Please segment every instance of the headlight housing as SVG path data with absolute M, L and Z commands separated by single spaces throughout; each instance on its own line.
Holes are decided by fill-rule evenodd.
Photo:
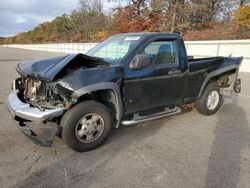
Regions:
M 35 102 L 38 94 L 41 92 L 42 92 L 42 81 L 36 80 L 30 78 L 26 78 L 28 79 L 25 79 L 24 88 L 24 97 L 30 100 L 30 102 Z

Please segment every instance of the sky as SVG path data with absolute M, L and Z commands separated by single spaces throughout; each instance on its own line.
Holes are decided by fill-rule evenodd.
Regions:
M 14 35 L 20 32 L 27 31 L 35 27 L 41 23 L 48 21 L 50 21 L 57 16 L 59 16 L 65 13 L 70 13 L 74 9 L 78 8 L 78 0 L 0 0 L 0 36 L 9 36 Z
M 0 36 L 4 37 L 8 36 L 12 36 L 20 32 L 28 31 L 39 25 L 39 24 L 47 21 L 51 21 L 53 19 L 57 16 L 60 16 L 65 13 L 69 13 L 73 10 L 78 8 L 78 0 L 0 0 Z M 114 6 L 109 4 L 104 6 Z

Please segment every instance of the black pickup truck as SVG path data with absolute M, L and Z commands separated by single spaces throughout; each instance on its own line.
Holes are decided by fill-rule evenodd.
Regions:
M 211 115 L 217 112 L 223 103 L 222 95 L 234 91 L 239 93 L 241 89 L 241 82 L 238 78 L 238 71 L 243 57 L 218 57 L 194 59 L 187 56 L 183 40 L 180 35 L 173 33 L 130 33 L 112 36 L 92 49 L 86 54 L 67 55 L 54 58 L 31 61 L 18 64 L 17 71 L 21 76 L 13 81 L 12 89 L 8 97 L 8 104 L 13 116 L 19 123 L 19 128 L 35 142 L 44 146 L 52 146 L 53 139 L 56 135 L 60 136 L 69 147 L 78 151 L 85 151 L 93 149 L 101 145 L 108 136 L 112 126 L 118 128 L 120 124 L 125 125 L 130 125 L 181 113 L 182 109 L 185 105 L 193 103 L 200 114 Z M 39 135 L 29 128 L 29 122 L 41 122 L 36 126 L 42 129 Z

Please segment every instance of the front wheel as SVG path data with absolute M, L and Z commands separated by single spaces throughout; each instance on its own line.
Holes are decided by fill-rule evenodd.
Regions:
M 210 115 L 214 114 L 219 110 L 223 103 L 223 98 L 221 94 L 220 93 L 220 88 L 218 87 L 213 83 L 212 83 L 208 85 L 202 95 L 201 98 L 196 101 L 196 108 L 199 113 L 206 115 Z
M 82 102 L 78 104 L 71 109 L 66 112 L 63 117 L 61 122 L 62 132 L 62 138 L 66 145 L 73 149 L 77 151 L 87 151 L 95 148 L 101 145 L 105 141 L 108 136 L 111 129 L 111 118 L 110 113 L 108 108 L 102 104 L 95 101 L 85 101 L 87 102 Z

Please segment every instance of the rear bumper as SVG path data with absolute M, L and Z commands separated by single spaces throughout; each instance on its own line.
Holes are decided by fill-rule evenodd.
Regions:
M 39 135 L 30 129 L 24 122 L 28 121 L 41 122 L 52 119 L 53 118 L 58 117 L 62 115 L 64 111 L 62 108 L 50 109 L 46 109 L 45 111 L 41 111 L 41 110 L 35 107 L 30 107 L 29 103 L 24 103 L 19 99 L 17 95 L 18 91 L 16 90 L 12 90 L 9 95 L 8 98 L 8 106 L 15 120 L 19 122 L 18 126 L 21 131 L 29 138 L 35 143 L 40 145 L 43 146 L 51 146 L 53 143 L 54 137 L 58 134 L 59 130 L 58 125 L 54 126 L 50 125 L 49 126 L 43 125 L 39 126 L 42 132 Z
M 18 98 L 17 93 L 19 91 L 15 90 L 12 90 L 9 95 L 8 98 L 8 106 L 13 116 L 16 117 L 26 120 L 30 121 L 41 122 L 60 116 L 63 114 L 64 110 L 63 108 L 47 109 L 43 111 L 35 107 L 29 107 L 31 106 L 27 103 L 24 103 Z

